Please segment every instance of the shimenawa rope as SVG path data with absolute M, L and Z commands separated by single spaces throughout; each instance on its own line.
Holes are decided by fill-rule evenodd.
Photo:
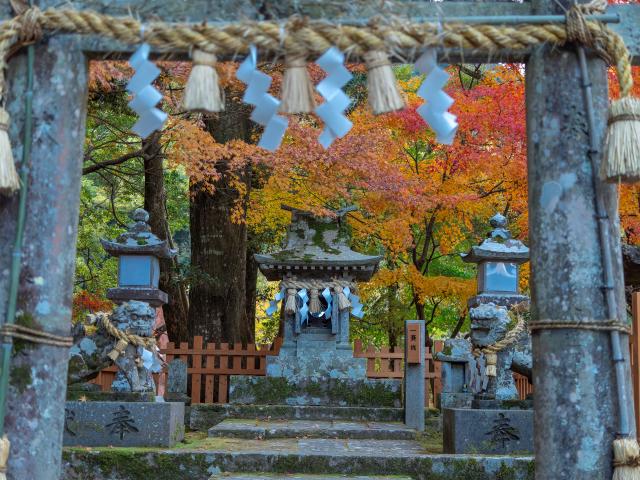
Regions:
M 0 327 L 0 336 L 15 338 L 34 343 L 68 348 L 73 345 L 73 337 L 61 336 L 39 330 L 16 324 L 5 324 Z

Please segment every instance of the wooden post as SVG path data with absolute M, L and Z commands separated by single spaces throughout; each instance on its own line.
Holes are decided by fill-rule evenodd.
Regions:
M 537 48 L 527 62 L 526 100 L 527 104 L 529 201 L 532 307 L 532 319 L 582 323 L 607 320 L 603 289 L 603 271 L 595 212 L 592 171 L 588 154 L 589 137 L 576 50 L 569 48 Z M 617 428 L 616 385 L 608 332 L 583 329 L 536 330 L 532 337 L 533 347 L 535 461 L 536 479 L 597 480 L 612 478 L 612 444 Z M 606 128 L 608 89 L 605 63 L 591 56 L 588 65 L 593 90 L 597 140 L 601 143 Z M 624 304 L 616 186 L 604 186 L 605 201 L 610 219 L 610 247 L 614 263 L 615 288 L 619 306 Z M 562 13 L 572 2 L 552 0 L 532 0 L 535 13 Z
M 640 292 L 632 292 L 632 317 L 633 317 L 631 334 L 629 338 L 630 350 L 630 363 L 633 388 L 633 392 L 635 419 L 636 431 L 640 431 Z
M 33 109 L 33 148 L 28 183 L 27 214 L 18 305 L 29 326 L 59 335 L 69 335 L 71 323 L 71 306 L 76 247 L 81 171 L 83 155 L 87 90 L 87 67 L 84 55 L 69 38 L 55 37 L 36 46 Z M 61 472 L 61 453 L 64 420 L 68 353 L 68 349 L 20 342 L 19 354 L 15 346 L 11 364 L 11 376 L 7 407 L 6 428 L 11 444 L 8 472 L 8 479 L 58 480 Z M 21 52 L 10 63 L 8 79 L 8 110 L 11 116 L 10 136 L 15 158 L 20 159 L 24 118 L 24 97 L 26 74 L 26 56 Z M 10 199 L 0 198 L 0 315 L 5 316 L 8 286 L 8 271 L 17 217 L 17 195 Z

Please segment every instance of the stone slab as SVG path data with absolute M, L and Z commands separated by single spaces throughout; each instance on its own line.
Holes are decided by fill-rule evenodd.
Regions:
M 474 394 L 470 393 L 463 392 L 459 393 L 443 392 L 438 397 L 439 406 L 441 409 L 450 408 L 448 409 L 457 408 L 471 408 L 473 400 Z
M 136 480 L 149 478 L 154 480 L 207 479 L 213 474 L 229 472 L 249 472 L 315 474 L 327 479 L 331 475 L 400 475 L 419 480 L 493 480 L 498 479 L 521 480 L 534 480 L 533 456 L 455 455 L 428 454 L 417 441 L 394 440 L 280 439 L 276 440 L 210 439 L 207 448 L 193 448 L 141 450 L 103 448 L 99 449 L 67 448 L 63 451 L 64 480 Z
M 169 402 L 91 402 L 67 401 L 65 409 L 64 446 L 83 446 L 87 447 L 106 446 L 133 447 L 171 447 L 184 438 L 184 404 Z
M 209 437 L 227 437 L 257 439 L 286 438 L 333 438 L 356 439 L 384 439 L 415 440 L 417 431 L 401 423 L 373 422 L 328 421 L 306 420 L 266 420 L 244 419 L 228 419 L 208 429 Z
M 391 422 L 401 422 L 403 418 L 403 410 L 399 408 L 338 407 L 320 406 L 272 405 L 226 404 L 196 404 L 191 406 L 189 421 L 190 430 L 206 430 L 228 418 L 240 419 L 245 418 L 253 419 L 294 420 L 341 420 Z
M 505 410 L 443 409 L 443 447 L 445 453 L 454 454 L 472 453 L 493 454 L 515 454 L 527 452 L 533 452 L 533 410 L 523 410 L 517 409 Z
M 110 391 L 106 392 L 100 391 L 93 391 L 73 389 L 67 389 L 67 401 L 82 401 L 123 402 L 155 402 L 156 396 L 154 392 L 124 392 Z
M 397 380 L 371 380 L 363 378 L 358 380 L 335 378 L 300 378 L 296 380 L 280 377 L 230 376 L 229 402 L 234 404 L 305 405 L 391 407 L 401 407 L 401 382 Z
M 339 479 L 362 480 L 411 480 L 411 477 L 399 476 L 367 476 L 337 475 L 289 474 L 269 474 L 265 473 L 253 474 L 242 474 L 225 473 L 221 474 L 215 474 L 208 480 L 335 480 Z

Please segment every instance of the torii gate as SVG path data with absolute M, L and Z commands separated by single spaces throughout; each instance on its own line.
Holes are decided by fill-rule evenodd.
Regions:
M 536 48 L 526 57 L 505 50 L 490 59 L 473 52 L 448 51 L 441 59 L 449 62 L 526 61 L 532 303 L 534 318 L 574 322 L 606 319 L 604 296 L 600 292 L 602 274 L 590 163 L 587 153 L 589 143 L 576 53 L 571 49 Z M 87 57 L 104 58 L 111 52 L 130 52 L 133 48 L 103 38 L 58 35 L 43 39 L 36 47 L 33 160 L 28 183 L 28 212 L 20 293 L 21 305 L 44 330 L 61 335 L 69 333 L 87 97 Z M 616 431 L 615 381 L 607 332 L 584 330 L 548 330 L 534 335 L 536 478 L 603 479 L 611 475 L 611 443 Z M 67 353 L 61 348 L 40 345 L 24 350 L 11 361 L 16 380 L 12 385 L 8 400 L 7 430 L 13 444 L 9 465 L 9 478 L 57 479 L 60 475 Z M 77 0 L 72 6 L 115 15 L 138 15 L 144 20 L 185 21 L 259 19 L 265 14 L 277 19 L 298 12 L 327 19 L 366 18 L 376 15 L 378 2 L 325 2 L 321 0 L 226 0 L 175 2 L 156 0 Z M 562 14 L 569 0 L 533 0 L 529 3 L 422 2 L 415 0 L 398 1 L 396 13 L 412 18 L 440 16 Z M 7 109 L 12 117 L 10 135 L 16 158 L 20 157 L 24 119 L 23 98 L 26 86 L 26 56 L 21 50 L 10 62 Z M 18 204 L 17 197 L 0 201 L 0 313 L 6 314 L 8 275 Z M 611 6 L 607 12 L 620 14 L 621 22 L 610 26 L 624 37 L 635 64 L 640 63 L 640 5 Z M 607 80 L 604 62 L 592 56 L 588 61 L 597 116 L 595 136 L 600 140 L 606 127 Z M 613 221 L 610 225 L 611 252 L 615 260 L 615 290 L 621 306 L 624 302 L 615 186 L 606 186 L 605 204 Z M 563 186 L 551 201 L 542 194 L 549 182 Z M 14 15 L 7 0 L 0 5 L 0 21 Z M 57 6 L 60 1 L 39 0 L 40 9 Z

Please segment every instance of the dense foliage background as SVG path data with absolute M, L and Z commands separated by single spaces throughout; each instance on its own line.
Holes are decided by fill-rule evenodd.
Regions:
M 173 243 L 181 251 L 177 261 L 163 264 L 162 286 L 173 300 L 164 310 L 170 337 L 177 342 L 197 333 L 218 341 L 251 341 L 267 341 L 277 334 L 279 318 L 269 319 L 263 311 L 278 287 L 258 275 L 252 253 L 278 251 L 291 215 L 279 207 L 283 203 L 325 215 L 345 205 L 357 205 L 359 210 L 348 215 L 355 250 L 384 256 L 381 268 L 371 282 L 360 286 L 367 313 L 361 321 L 353 320 L 352 335 L 377 344 L 399 344 L 404 319 L 425 318 L 431 336 L 446 337 L 467 330 L 467 298 L 475 293 L 475 269 L 461 261 L 458 255 L 483 239 L 489 229 L 487 220 L 497 211 L 507 216 L 512 234 L 526 242 L 528 233 L 525 108 L 523 67 L 519 65 L 476 66 L 462 65 L 448 67 L 452 77 L 446 91 L 456 100 L 452 110 L 458 117 L 460 127 L 453 146 L 436 145 L 433 134 L 415 112 L 422 100 L 415 95 L 422 79 L 407 65 L 394 68 L 407 103 L 406 110 L 374 117 L 367 106 L 366 73 L 360 65 L 350 65 L 355 77 L 346 90 L 354 101 L 348 111 L 355 128 L 325 152 L 315 141 L 322 128 L 314 116 L 293 116 L 282 147 L 272 154 L 254 146 L 259 133 L 248 119 L 249 109 L 241 103 L 242 85 L 234 78 L 236 64 L 220 64 L 219 71 L 225 91 L 227 111 L 219 116 L 206 117 L 181 111 L 180 98 L 191 65 L 184 63 L 161 63 L 163 74 L 157 83 L 164 93 L 163 109 L 171 114 L 166 130 L 142 142 L 128 131 L 136 119 L 128 108 L 124 85 L 131 72 L 124 62 L 93 62 L 77 250 L 75 317 L 79 320 L 87 311 L 108 308 L 103 294 L 116 283 L 117 264 L 101 248 L 99 238 L 113 238 L 126 227 L 132 209 L 143 206 L 151 212 L 153 232 Z M 621 191 L 622 238 L 625 242 L 640 243 L 639 187 L 624 187 Z M 273 93 L 278 95 L 282 72 L 279 66 L 265 65 L 263 69 L 273 76 Z M 310 76 L 317 83 L 322 72 L 310 65 Z M 522 276 L 522 290 L 529 288 L 526 266 Z

